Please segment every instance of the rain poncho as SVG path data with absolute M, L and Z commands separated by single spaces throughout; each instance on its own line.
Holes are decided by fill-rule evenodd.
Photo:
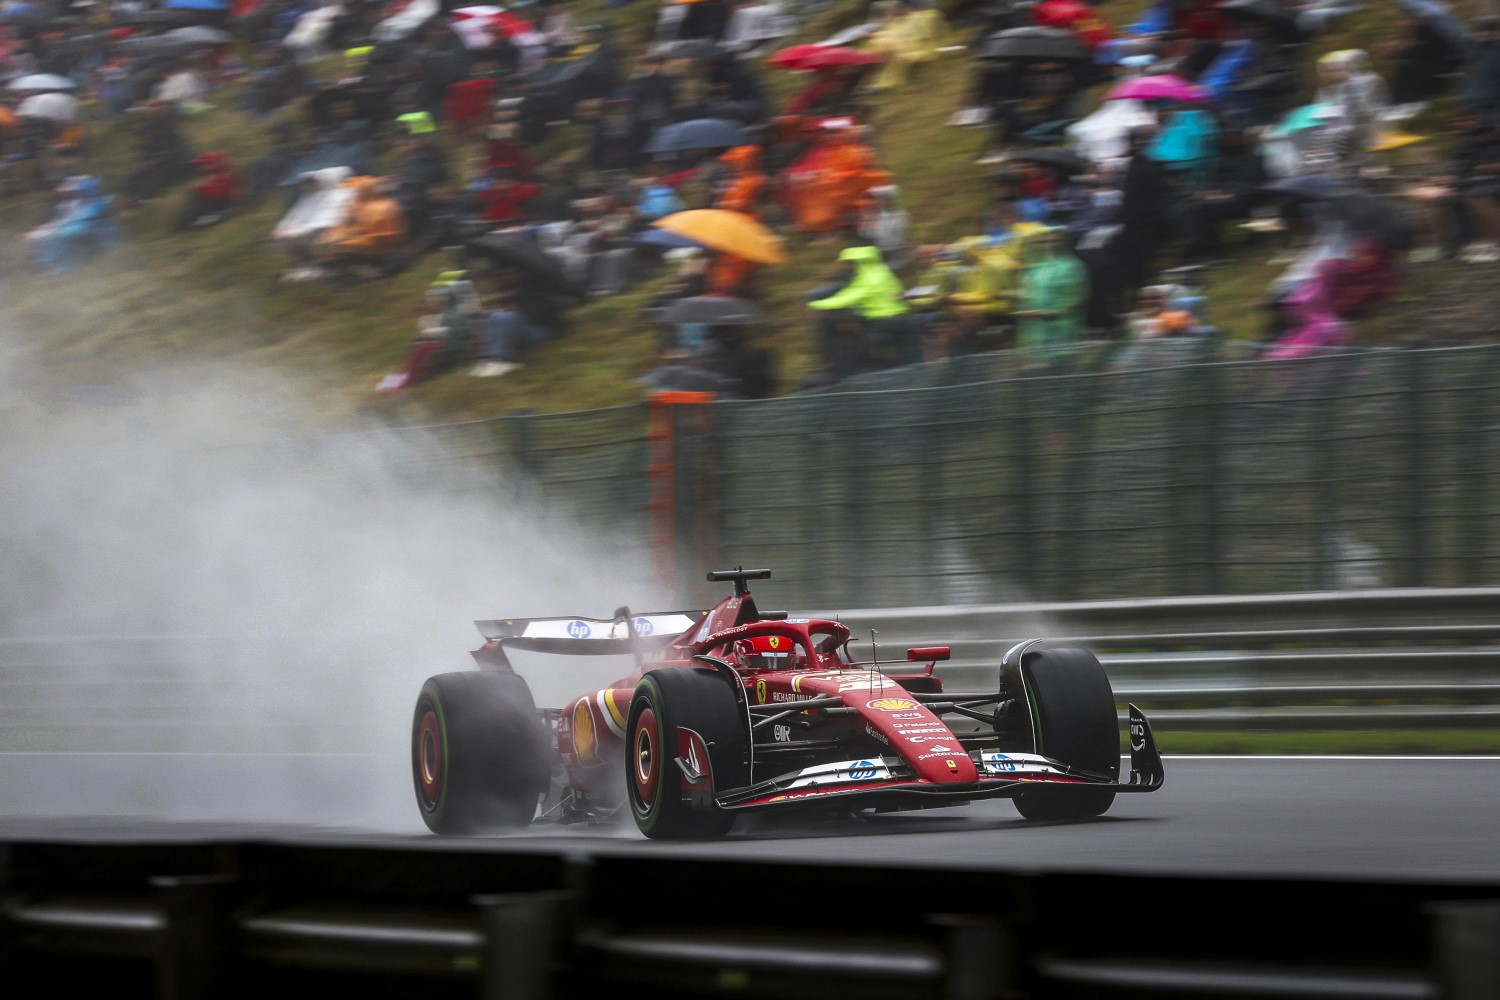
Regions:
M 110 197 L 104 193 L 98 179 L 86 175 L 72 178 L 64 184 L 63 192 L 69 196 L 58 204 L 53 219 L 46 224 L 26 234 L 28 240 L 34 243 L 34 257 L 38 264 L 58 273 L 70 272 L 79 262 L 79 249 L 85 239 L 94 238 L 107 247 L 118 240 L 118 230 L 108 213 Z
M 901 315 L 909 311 L 909 306 L 902 300 L 903 287 L 899 279 L 884 262 L 878 249 L 872 246 L 849 247 L 840 253 L 839 260 L 854 263 L 855 273 L 848 283 L 833 295 L 809 303 L 810 307 L 821 311 L 843 309 L 854 311 L 866 319 L 880 319 Z
M 863 48 L 888 56 L 871 85 L 876 90 L 895 88 L 905 82 L 913 66 L 936 60 L 945 26 L 941 12 L 933 6 L 917 9 L 909 9 L 893 18 L 873 34 Z
M 354 189 L 342 186 L 351 175 L 351 168 L 339 166 L 312 171 L 302 176 L 312 182 L 312 189 L 303 194 L 270 233 L 273 239 L 299 239 L 315 235 L 343 221 L 354 196 Z
M 1054 362 L 1070 356 L 1083 336 L 1088 292 L 1087 273 L 1083 263 L 1063 248 L 1059 231 L 1049 231 L 1029 237 L 1024 250 L 1027 264 L 1020 283 L 1019 312 L 1038 311 L 1049 315 L 1017 317 L 1018 345 L 1039 361 Z
M 1163 127 L 1149 154 L 1170 169 L 1184 171 L 1194 187 L 1203 188 L 1211 184 L 1215 175 L 1218 156 L 1218 127 L 1209 112 L 1193 109 L 1173 111 L 1166 119 Z
M 397 201 L 379 192 L 377 178 L 359 175 L 344 182 L 345 186 L 354 189 L 354 199 L 345 221 L 327 230 L 319 237 L 319 241 L 340 251 L 364 254 L 378 254 L 400 249 L 406 237 L 405 219 Z
M 720 195 L 715 207 L 735 211 L 758 217 L 759 200 L 767 179 L 760 169 L 760 147 L 751 145 L 733 147 L 719 158 L 733 171 L 733 178 Z

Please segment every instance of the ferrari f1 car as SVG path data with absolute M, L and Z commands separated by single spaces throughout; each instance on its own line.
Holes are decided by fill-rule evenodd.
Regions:
M 1008 651 L 997 668 L 995 691 L 948 693 L 933 668 L 951 655 L 948 646 L 910 647 L 903 662 L 855 662 L 849 654 L 850 629 L 838 621 L 759 611 L 746 582 L 770 578 L 769 569 L 710 572 L 708 580 L 733 583 L 734 593 L 710 610 L 636 615 L 622 607 L 610 621 L 579 618 L 479 621 L 486 643 L 472 654 L 481 669 L 437 675 L 426 681 L 415 704 L 411 748 L 416 799 L 427 827 L 438 833 L 478 833 L 526 825 L 539 817 L 564 822 L 608 822 L 624 811 L 651 838 L 701 838 L 725 835 L 741 813 L 918 809 L 1008 797 L 1028 820 L 1082 819 L 1103 814 L 1119 792 L 1152 792 L 1163 784 L 1163 766 L 1148 720 L 1133 704 L 1129 707 L 1131 774 L 1121 782 L 1119 728 L 1113 691 L 1099 660 L 1082 648 L 1043 648 L 1039 639 L 1022 643 Z M 631 675 L 556 708 L 537 709 L 526 681 L 513 670 L 506 650 L 567 654 L 634 654 L 639 665 Z

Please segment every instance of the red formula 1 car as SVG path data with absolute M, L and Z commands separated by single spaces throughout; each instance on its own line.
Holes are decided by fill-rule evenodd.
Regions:
M 712 610 L 634 615 L 622 608 L 611 621 L 576 618 L 478 621 L 487 642 L 473 654 L 481 669 L 433 676 L 423 685 L 413 718 L 412 759 L 417 802 L 427 826 L 437 833 L 477 833 L 525 825 L 538 817 L 565 822 L 604 822 L 626 810 L 648 838 L 719 837 L 745 812 L 927 808 L 1005 796 L 1029 819 L 1079 819 L 1103 814 L 1119 792 L 1151 792 L 1163 784 L 1162 762 L 1147 717 L 1130 705 L 1131 775 L 1121 783 L 1119 727 L 1111 685 L 1097 658 L 1084 649 L 1042 649 L 1038 640 L 1017 645 L 1002 658 L 993 693 L 950 693 L 933 671 L 950 649 L 938 646 L 907 649 L 906 664 L 855 662 L 849 656 L 850 629 L 838 621 L 758 611 L 746 581 L 770 578 L 768 569 L 709 573 L 709 580 L 733 582 L 735 592 Z M 511 668 L 506 649 L 567 654 L 635 654 L 639 667 L 629 676 L 554 709 L 537 709 L 526 681 Z

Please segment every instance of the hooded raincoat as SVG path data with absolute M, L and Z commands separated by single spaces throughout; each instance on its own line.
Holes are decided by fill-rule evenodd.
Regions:
M 839 260 L 853 263 L 855 267 L 854 275 L 844 287 L 828 297 L 810 302 L 809 307 L 821 311 L 847 309 L 868 320 L 881 319 L 902 315 L 909 311 L 909 307 L 902 297 L 903 287 L 899 279 L 884 262 L 878 249 L 872 246 L 849 247 L 840 253 Z
M 1038 360 L 1048 363 L 1064 360 L 1075 352 L 1085 330 L 1085 312 L 1088 296 L 1088 278 L 1084 265 L 1063 247 L 1060 236 L 1055 230 L 1029 236 L 1024 250 L 1026 265 L 1020 284 L 1019 312 L 1036 314 L 1018 316 L 1018 344 Z

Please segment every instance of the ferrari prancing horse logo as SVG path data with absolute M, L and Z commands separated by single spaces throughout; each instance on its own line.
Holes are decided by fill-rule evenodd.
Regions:
M 757 704 L 766 704 L 767 686 L 765 679 L 757 679 L 755 689 Z
M 781 637 L 773 635 L 768 637 L 768 644 L 770 648 L 774 650 L 780 648 L 781 641 Z

